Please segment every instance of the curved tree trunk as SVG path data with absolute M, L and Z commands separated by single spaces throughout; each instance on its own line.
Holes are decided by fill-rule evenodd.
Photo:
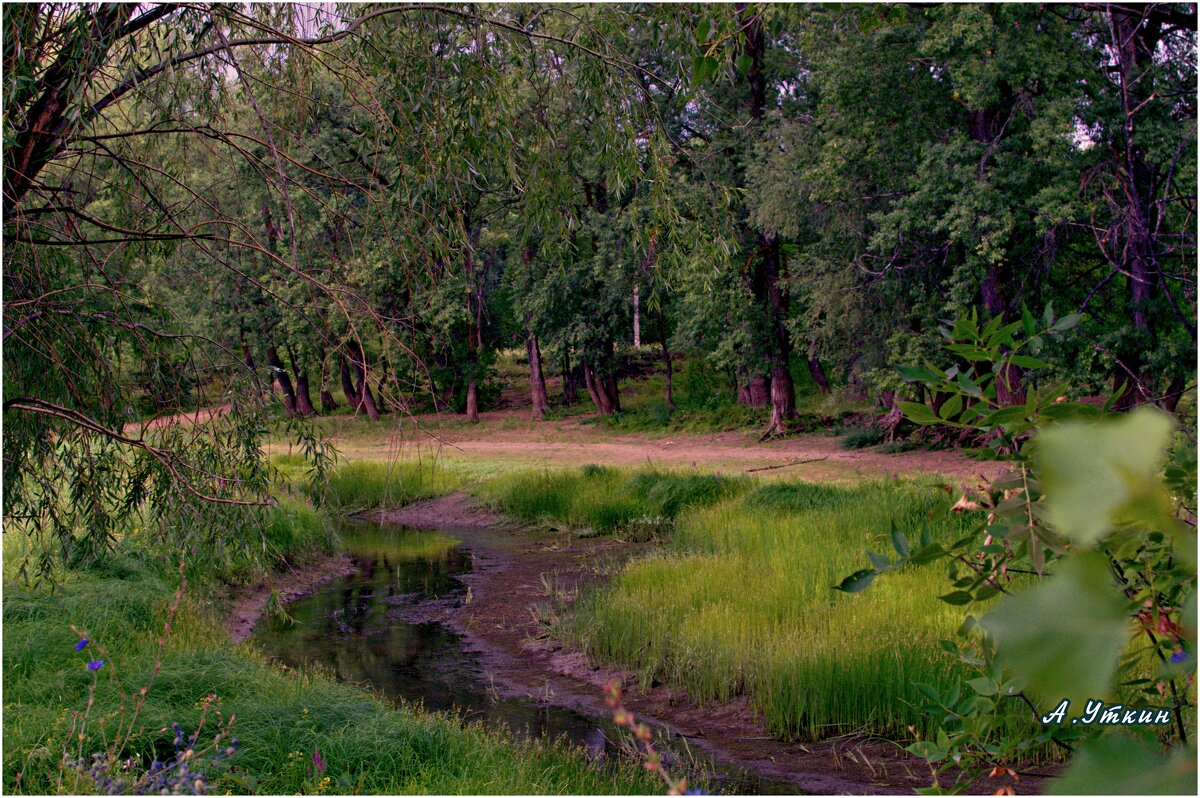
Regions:
M 292 369 L 296 376 L 295 384 L 296 406 L 296 411 L 299 415 L 307 417 L 316 415 L 316 411 L 312 403 L 308 375 L 306 371 L 300 367 L 294 351 L 289 345 L 287 349 Z
M 338 354 L 340 383 L 342 390 L 348 404 L 352 407 L 358 409 L 361 403 L 361 400 L 352 381 L 349 366 L 344 355 Z
M 821 395 L 828 395 L 830 392 L 830 384 L 818 357 L 810 354 L 807 359 L 808 366 L 810 374 Z
M 297 411 L 297 400 L 293 385 L 274 345 L 269 345 L 266 350 L 267 359 L 274 378 L 279 385 L 282 393 L 285 412 L 289 415 L 295 415 Z

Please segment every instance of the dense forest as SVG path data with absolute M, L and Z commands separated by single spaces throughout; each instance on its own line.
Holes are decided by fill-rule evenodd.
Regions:
M 277 522 L 281 462 L 264 442 L 285 439 L 305 456 L 303 515 L 339 501 L 317 488 L 339 483 L 325 416 L 370 423 L 454 415 L 473 425 L 519 384 L 521 415 L 539 423 L 575 406 L 614 423 L 628 416 L 629 387 L 653 372 L 657 418 L 732 417 L 765 446 L 811 430 L 805 399 L 826 418 L 851 408 L 883 441 L 915 433 L 925 444 L 983 446 L 1013 460 L 1053 404 L 1133 418 L 1155 406 L 1194 453 L 1197 332 L 1197 20 L 1195 4 L 313 4 L 28 4 L 3 7 L 3 486 L 6 581 L 61 583 L 65 569 L 94 567 L 145 529 L 145 557 L 178 562 L 179 550 L 208 558 L 183 570 L 230 569 L 269 550 L 262 530 Z M 818 725 L 812 709 L 778 710 L 740 674 L 775 734 L 799 735 Z M 583 648 L 645 668 L 642 649 L 595 624 Z M 609 783 L 508 783 L 516 790 L 610 791 Z M 984 552 L 992 542 L 1014 483 L 997 482 Z M 611 527 L 680 512 L 636 501 Z M 1044 557 L 1036 533 L 1014 556 L 1041 575 Z M 597 471 L 600 490 L 639 495 L 637 485 Z M 870 577 L 840 583 L 850 593 L 894 565 L 872 553 Z M 698 694 L 732 695 L 661 666 Z M 491 792 L 497 784 L 446 781 L 440 789 Z M 995 595 L 986 575 L 957 604 Z M 1194 590 L 1194 560 L 1173 590 Z M 397 790 L 402 782 L 357 783 L 358 789 Z M 1194 549 L 1194 491 L 1184 513 Z M 913 556 L 905 537 L 895 568 Z M 721 486 L 711 500 L 744 495 Z

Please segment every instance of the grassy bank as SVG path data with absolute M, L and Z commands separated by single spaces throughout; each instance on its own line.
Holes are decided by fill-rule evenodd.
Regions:
M 172 626 L 157 673 L 129 742 L 118 752 L 121 760 L 170 760 L 175 722 L 189 735 L 199 725 L 204 697 L 215 694 L 223 717 L 237 716 L 230 732 L 238 741 L 235 754 L 216 762 L 201 758 L 194 766 L 207 776 L 209 792 L 284 794 L 303 793 L 617 793 L 653 791 L 659 784 L 633 766 L 598 768 L 580 752 L 549 744 L 518 742 L 504 734 L 411 707 L 395 708 L 358 687 L 338 683 L 326 675 L 285 670 L 268 662 L 249 645 L 230 646 L 219 618 L 224 593 L 217 585 L 192 583 Z M 117 551 L 90 569 L 68 571 L 56 590 L 28 588 L 6 575 L 4 598 L 4 788 L 9 793 L 95 792 L 96 783 L 62 766 L 64 752 L 85 761 L 106 748 L 122 718 L 129 718 L 139 690 L 153 678 L 159 639 L 178 578 L 164 557 L 146 557 L 145 544 L 130 535 Z M 262 546 L 290 559 L 325 542 L 309 508 L 291 505 L 267 517 Z M 87 648 L 76 652 L 72 623 L 92 639 Z M 211 710 L 199 743 L 202 748 L 216 728 Z M 106 664 L 92 673 L 85 663 L 102 658 Z M 326 764 L 320 772 L 313 767 L 314 750 Z
M 478 490 L 498 506 L 515 517 L 594 531 L 634 530 L 651 518 L 666 520 L 657 526 L 671 542 L 650 557 L 631 563 L 606 586 L 581 597 L 561 633 L 598 658 L 633 668 L 645 684 L 659 680 L 685 688 L 696 700 L 727 699 L 746 693 L 776 733 L 814 739 L 858 730 L 909 738 L 911 725 L 924 732 L 927 722 L 914 707 L 922 702 L 914 683 L 948 687 L 959 665 L 939 647 L 962 622 L 962 611 L 936 599 L 946 591 L 944 573 L 937 569 L 907 569 L 878 581 L 865 593 L 846 596 L 831 587 L 864 565 L 864 549 L 890 553 L 890 524 L 909 531 L 929 526 L 935 540 L 951 542 L 974 520 L 951 516 L 944 510 L 945 493 L 938 487 L 893 480 L 849 486 L 723 478 L 706 474 L 619 470 L 589 466 L 577 470 L 526 472 L 495 479 Z
M 777 483 L 758 487 L 741 497 L 683 515 L 676 527 L 673 543 L 663 555 L 632 564 L 605 589 L 584 598 L 566 634 L 595 655 L 630 665 L 648 682 L 657 677 L 685 687 L 696 699 L 727 698 L 745 692 L 777 733 L 813 738 L 860 730 L 908 737 L 908 725 L 925 725 L 912 705 L 920 703 L 914 682 L 942 686 L 952 677 L 954 665 L 938 646 L 961 623 L 962 611 L 936 599 L 945 589 L 941 571 L 912 569 L 880 581 L 864 594 L 845 595 L 831 589 L 846 575 L 862 567 L 865 549 L 890 552 L 889 524 L 894 518 L 901 528 L 914 529 L 929 521 L 935 538 L 949 542 L 961 529 L 960 520 L 929 515 L 940 501 L 934 491 L 897 483 L 881 483 L 844 488 L 798 483 Z

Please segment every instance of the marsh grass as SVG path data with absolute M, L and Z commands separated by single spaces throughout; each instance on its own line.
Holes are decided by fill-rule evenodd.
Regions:
M 343 513 L 379 508 L 397 508 L 419 500 L 444 495 L 460 487 L 461 481 L 457 473 L 434 463 L 412 460 L 386 462 L 360 460 L 341 464 L 330 475 L 324 498 L 329 509 Z
M 749 486 L 748 480 L 711 474 L 668 471 L 655 469 L 632 471 L 588 464 L 580 469 L 524 471 L 499 476 L 478 487 L 480 494 L 507 514 L 526 521 L 570 528 L 581 534 L 607 534 L 658 519 L 673 519 L 686 508 L 705 506 L 741 492 Z
M 651 792 L 656 784 L 632 766 L 598 767 L 580 752 L 549 743 L 525 743 L 459 719 L 404 706 L 396 709 L 357 687 L 336 682 L 322 673 L 286 671 L 272 665 L 248 646 L 229 646 L 223 629 L 205 609 L 210 599 L 197 593 L 186 598 L 171 631 L 157 680 L 149 693 L 138 727 L 123 756 L 141 756 L 143 764 L 171 749 L 171 722 L 193 730 L 201 714 L 199 702 L 211 692 L 217 695 L 224 716 L 237 715 L 231 732 L 239 739 L 238 752 L 209 773 L 212 792 L 287 794 L 324 789 L 330 793 L 450 794 Z M 110 731 L 118 718 L 121 690 L 130 696 L 148 681 L 172 588 L 169 575 L 148 566 L 121 579 L 89 573 L 73 573 L 56 593 L 6 586 L 4 608 L 4 787 L 8 793 L 54 793 L 64 750 L 103 750 L 106 726 Z M 87 706 L 92 677 L 83 666 L 87 657 L 73 650 L 72 623 L 89 633 L 94 646 L 103 645 L 108 663 L 99 672 L 87 739 L 81 742 L 71 735 L 73 713 Z M 307 766 L 315 749 L 326 760 L 329 783 L 323 788 Z
M 801 483 L 768 483 L 678 515 L 670 547 L 631 564 L 606 587 L 582 596 L 562 633 L 597 657 L 631 666 L 646 685 L 657 679 L 683 687 L 697 700 L 730 699 L 745 692 L 776 734 L 815 739 L 862 729 L 899 738 L 910 738 L 909 725 L 926 732 L 930 724 L 913 708 L 921 702 L 914 683 L 945 687 L 955 677 L 958 664 L 940 650 L 940 640 L 953 637 L 964 613 L 936 599 L 946 589 L 942 570 L 908 568 L 878 580 L 866 592 L 847 596 L 832 589 L 844 576 L 864 566 L 864 548 L 891 555 L 890 522 L 913 531 L 928 523 L 936 539 L 948 542 L 972 522 L 937 511 L 944 495 L 932 487 L 892 481 L 844 487 Z

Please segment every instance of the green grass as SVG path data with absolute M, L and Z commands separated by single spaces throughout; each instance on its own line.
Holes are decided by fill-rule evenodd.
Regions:
M 330 477 L 325 499 L 328 507 L 341 513 L 380 508 L 397 508 L 419 500 L 443 495 L 459 488 L 460 481 L 455 472 L 431 463 L 409 460 L 392 462 L 370 461 L 354 461 L 342 464 L 334 470 Z
M 708 474 L 653 470 L 629 471 L 600 466 L 589 465 L 577 470 L 549 470 L 516 472 L 489 480 L 478 489 L 482 496 L 509 515 L 529 522 L 544 523 L 598 533 L 612 533 L 642 519 L 673 519 L 685 508 L 710 504 L 740 492 L 748 486 L 748 480 Z
M 232 731 L 239 741 L 237 753 L 210 773 L 210 792 L 286 794 L 319 790 L 319 782 L 305 771 L 315 748 L 328 761 L 329 792 L 470 794 L 647 792 L 659 785 L 631 766 L 603 769 L 588 762 L 582 753 L 551 744 L 519 743 L 505 735 L 446 716 L 428 714 L 412 707 L 393 708 L 357 687 L 338 683 L 319 673 L 286 672 L 270 664 L 247 645 L 231 647 L 197 593 L 187 598 L 171 632 L 158 678 L 149 693 L 138 729 L 124 754 L 142 756 L 144 762 L 170 748 L 171 732 L 162 730 L 177 721 L 190 733 L 199 720 L 198 700 L 215 693 L 225 716 L 237 715 Z M 103 739 L 120 717 L 120 690 L 132 695 L 148 681 L 172 586 L 170 577 L 148 568 L 121 578 L 75 572 L 56 593 L 6 585 L 4 607 L 4 785 L 6 792 L 55 793 L 64 749 L 88 754 L 104 749 Z M 85 653 L 108 660 L 98 674 L 95 699 L 82 746 L 71 731 L 74 715 L 86 708 L 92 676 L 84 669 Z M 71 623 L 87 631 L 94 641 L 86 652 L 74 653 Z M 85 782 L 75 785 L 84 791 L 94 790 Z
M 844 576 L 865 566 L 864 548 L 890 553 L 889 524 L 894 518 L 902 529 L 918 529 L 928 521 L 937 540 L 950 541 L 967 521 L 931 513 L 941 500 L 935 489 L 895 481 L 846 487 L 797 483 L 771 483 L 678 516 L 672 545 L 662 553 L 630 564 L 611 584 L 579 599 L 566 636 L 603 660 L 623 663 L 638 671 L 644 684 L 657 679 L 685 688 L 696 700 L 727 699 L 746 692 L 776 733 L 814 739 L 861 729 L 906 738 L 910 724 L 927 731 L 927 723 L 912 707 L 920 700 L 913 683 L 948 686 L 957 666 L 938 646 L 961 624 L 963 612 L 936 599 L 946 591 L 943 570 L 910 568 L 877 580 L 867 592 L 847 596 L 832 589 Z

